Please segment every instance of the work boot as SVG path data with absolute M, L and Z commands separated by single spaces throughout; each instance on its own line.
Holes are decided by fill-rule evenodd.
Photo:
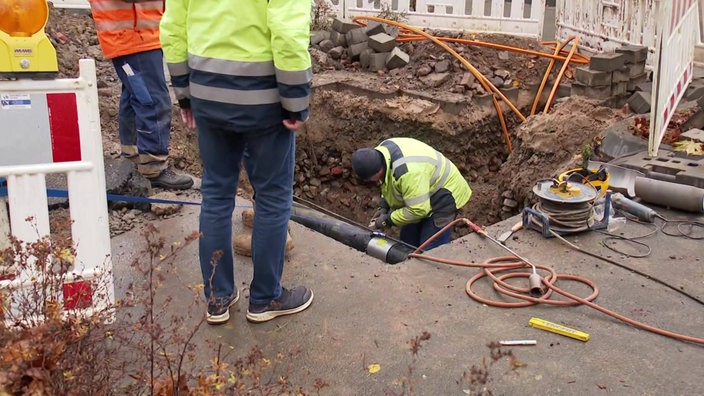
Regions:
M 280 316 L 295 314 L 304 310 L 311 305 L 314 296 L 312 291 L 306 287 L 302 286 L 297 286 L 290 290 L 282 288 L 282 292 L 279 298 L 271 301 L 267 304 L 254 304 L 250 302 L 246 317 L 248 321 L 258 323 L 266 322 Z
M 170 167 L 164 169 L 159 176 L 152 178 L 148 178 L 152 187 L 158 187 L 166 189 L 179 190 L 187 189 L 192 187 L 194 182 L 190 176 L 177 173 Z
M 242 220 L 245 227 L 249 228 L 253 228 L 254 220 L 254 209 L 252 208 L 247 208 L 243 210 L 242 215 Z
M 241 234 L 236 235 L 234 239 L 233 246 L 234 252 L 239 255 L 248 257 L 252 257 L 252 234 L 250 230 L 245 230 L 245 232 Z M 294 247 L 294 244 L 290 233 L 287 233 L 287 236 L 285 252 L 286 257 L 288 257 L 290 252 Z

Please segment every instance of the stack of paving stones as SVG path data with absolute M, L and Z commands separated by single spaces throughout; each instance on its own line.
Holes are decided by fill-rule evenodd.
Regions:
M 636 86 L 647 81 L 645 66 L 647 55 L 647 47 L 631 45 L 626 45 L 619 48 L 614 52 L 598 54 L 591 57 L 589 65 L 578 67 L 575 73 L 575 80 L 571 88 L 571 94 L 585 96 L 597 99 L 606 99 L 626 95 L 630 92 L 636 91 Z
M 410 56 L 396 46 L 395 38 L 398 34 L 398 30 L 370 20 L 367 26 L 362 26 L 349 20 L 336 18 L 333 22 L 331 32 L 314 32 L 311 36 L 311 44 L 316 45 L 333 59 L 349 59 L 353 62 L 359 62 L 362 69 L 373 71 L 389 70 L 406 66 L 410 60 Z

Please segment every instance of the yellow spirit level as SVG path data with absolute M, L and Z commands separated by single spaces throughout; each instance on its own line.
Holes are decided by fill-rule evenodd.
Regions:
M 533 327 L 551 332 L 583 341 L 585 342 L 589 340 L 589 334 L 581 331 L 577 330 L 558 324 L 550 322 L 540 318 L 532 317 L 529 321 L 529 325 Z
M 56 51 L 44 32 L 44 28 L 48 20 L 48 6 L 46 0 L 0 0 L 0 76 L 8 78 L 53 78 L 58 70 Z

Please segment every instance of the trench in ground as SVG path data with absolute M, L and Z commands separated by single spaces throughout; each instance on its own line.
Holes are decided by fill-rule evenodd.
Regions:
M 505 208 L 500 186 L 510 185 L 510 181 L 500 180 L 499 170 L 509 153 L 496 111 L 479 110 L 470 103 L 456 115 L 438 108 L 438 104 L 428 100 L 396 95 L 381 97 L 374 91 L 340 83 L 315 87 L 312 98 L 310 119 L 306 124 L 306 130 L 299 134 L 297 140 L 296 167 L 294 186 L 294 195 L 365 226 L 380 202 L 379 187 L 362 183 L 351 173 L 351 155 L 357 148 L 373 147 L 385 139 L 393 137 L 411 137 L 423 141 L 441 152 L 455 164 L 468 182 L 473 192 L 470 200 L 461 211 L 461 215 L 481 225 L 489 225 L 516 214 L 520 208 Z M 510 130 L 519 122 L 517 117 L 505 113 Z M 457 227 L 454 237 L 465 235 L 469 229 Z

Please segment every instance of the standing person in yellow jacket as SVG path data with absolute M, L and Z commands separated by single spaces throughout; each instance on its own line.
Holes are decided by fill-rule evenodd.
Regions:
M 187 189 L 193 185 L 193 179 L 186 175 L 176 173 L 168 164 L 172 105 L 164 73 L 163 55 L 159 38 L 159 25 L 164 9 L 164 0 L 89 0 L 98 37 L 104 56 L 112 61 L 122 86 L 119 110 L 119 137 L 121 145 L 122 156 L 130 159 L 137 164 L 138 171 L 150 181 L 152 186 L 170 189 Z
M 256 194 L 252 240 L 253 279 L 250 284 L 247 320 L 257 323 L 300 312 L 309 307 L 313 300 L 313 291 L 305 286 L 285 288 L 281 285 L 288 225 L 292 203 L 295 156 L 295 131 L 307 120 L 312 72 L 309 52 L 311 0 L 246 0 L 212 1 L 166 0 L 166 12 L 161 23 L 161 39 L 174 90 L 184 122 L 197 131 L 203 168 L 199 255 L 207 307 L 206 321 L 210 324 L 220 324 L 229 321 L 229 307 L 238 301 L 239 292 L 234 279 L 232 238 L 232 215 L 235 205 L 240 165 L 243 160 L 250 181 Z
M 467 182 L 453 163 L 442 154 L 423 142 L 410 138 L 392 138 L 384 141 L 374 148 L 360 148 L 352 155 L 352 167 L 357 176 L 364 181 L 380 183 L 382 198 L 381 206 L 370 223 L 370 228 L 381 229 L 400 225 L 400 239 L 409 244 L 418 247 L 456 218 L 458 212 L 470 199 L 472 192 Z M 433 240 L 425 249 L 430 249 L 449 242 L 452 231 L 451 227 Z

